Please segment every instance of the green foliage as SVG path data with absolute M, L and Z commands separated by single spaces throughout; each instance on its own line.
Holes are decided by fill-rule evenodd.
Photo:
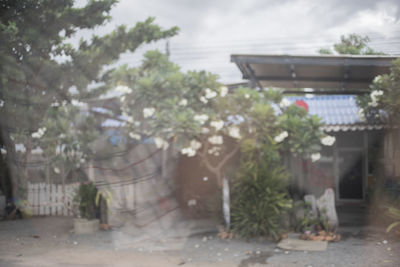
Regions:
M 110 20 L 110 10 L 117 1 L 111 0 L 87 1 L 86 5 L 76 7 L 73 0 L 63 1 L 41 0 L 42 1 L 27 0 L 15 1 L 7 0 L 1 2 L 0 21 L 0 77 L 0 124 L 8 157 L 15 163 L 10 164 L 14 198 L 18 196 L 18 188 L 24 184 L 27 164 L 18 163 L 29 161 L 30 151 L 39 145 L 45 152 L 46 160 L 54 167 L 62 165 L 72 168 L 79 164 L 80 158 L 73 159 L 70 154 L 81 154 L 83 158 L 93 157 L 93 153 L 87 145 L 95 138 L 94 118 L 89 114 L 82 116 L 75 104 L 85 99 L 96 97 L 107 91 L 112 70 L 109 66 L 119 59 L 120 54 L 128 51 L 132 52 L 140 45 L 175 35 L 179 29 L 175 27 L 165 30 L 154 23 L 154 18 L 149 18 L 129 29 L 122 25 L 107 35 L 99 36 L 93 35 L 90 40 L 82 40 L 77 48 L 68 42 L 78 30 L 91 29 L 103 25 Z M 36 140 L 32 136 L 39 128 L 46 129 L 42 140 Z M 26 154 L 16 153 L 15 148 L 16 143 L 22 143 L 26 148 Z M 62 155 L 53 148 L 58 146 L 63 148 Z
M 381 119 L 387 120 L 391 123 L 400 123 L 400 116 L 399 118 L 400 111 L 400 93 L 398 89 L 400 86 L 400 59 L 396 59 L 393 63 L 390 73 L 378 76 L 374 80 L 371 86 L 370 85 L 371 92 L 370 94 L 362 95 L 357 98 L 358 104 L 367 121 L 368 120 L 372 120 L 378 118 L 382 115 L 385 116 Z M 386 113 L 378 112 L 383 109 Z
M 388 207 L 387 208 L 387 212 L 388 216 L 394 220 L 394 222 L 389 225 L 386 230 L 386 232 L 389 232 L 396 227 L 398 227 L 400 224 L 400 210 L 399 206 L 390 206 Z
M 343 34 L 339 43 L 334 44 L 333 49 L 337 54 L 363 55 L 383 55 L 384 53 L 373 50 L 368 44 L 370 40 L 368 36 L 363 36 L 356 34 L 349 34 L 346 38 Z M 334 52 L 329 48 L 321 48 L 318 52 L 321 54 L 331 55 Z
M 79 203 L 79 213 L 81 217 L 89 220 L 91 219 L 95 219 L 96 217 L 96 200 L 98 193 L 97 189 L 93 183 L 92 182 L 89 182 L 85 183 L 81 183 L 79 187 L 76 195 L 74 199 L 75 202 Z
M 309 115 L 307 111 L 303 108 L 295 105 L 290 105 L 286 110 L 286 112 L 279 117 L 278 122 L 282 129 L 283 130 L 288 132 L 290 138 L 287 138 L 281 145 L 284 151 L 290 151 L 293 155 L 308 156 L 313 152 L 321 149 L 320 144 L 320 140 L 323 136 L 323 133 L 319 130 L 322 124 L 321 120 L 318 116 L 314 115 Z
M 280 164 L 276 149 L 271 148 L 271 144 L 258 147 L 251 140 L 247 140 L 243 145 L 242 154 L 242 159 L 236 179 L 233 181 L 231 209 L 233 230 L 243 237 L 264 236 L 269 236 L 277 238 L 283 230 L 280 221 L 283 214 L 291 208 L 291 202 L 286 191 L 287 179 L 287 174 Z

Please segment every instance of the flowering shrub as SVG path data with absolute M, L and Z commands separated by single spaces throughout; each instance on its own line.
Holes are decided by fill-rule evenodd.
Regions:
M 357 101 L 359 108 L 358 114 L 359 114 L 361 120 L 366 121 L 372 121 L 378 119 L 392 123 L 398 123 L 400 119 L 399 117 L 400 111 L 400 96 L 398 90 L 400 83 L 400 58 L 394 61 L 390 74 L 381 75 L 376 77 L 370 87 L 371 93 L 357 97 Z
M 206 168 L 213 173 L 221 186 L 224 168 L 227 164 L 240 150 L 241 144 L 248 139 L 253 140 L 258 144 L 263 144 L 274 139 L 278 144 L 275 148 L 282 151 L 289 149 L 293 152 L 309 158 L 313 152 L 318 151 L 323 135 L 319 128 L 321 124 L 317 118 L 308 115 L 307 111 L 292 104 L 276 90 L 258 91 L 247 88 L 238 88 L 231 91 L 217 82 L 217 76 L 204 72 L 181 72 L 177 66 L 170 62 L 166 56 L 156 51 L 146 53 L 144 63 L 138 68 L 129 69 L 126 66 L 111 75 L 109 87 L 118 86 L 124 93 L 121 103 L 121 113 L 128 119 L 126 125 L 126 135 L 135 140 L 152 138 L 157 148 L 167 150 L 172 142 L 181 154 L 190 157 L 199 157 Z M 281 109 L 279 114 L 273 107 L 273 102 Z M 228 146 L 227 138 L 233 139 Z M 219 157 L 217 162 L 214 157 Z

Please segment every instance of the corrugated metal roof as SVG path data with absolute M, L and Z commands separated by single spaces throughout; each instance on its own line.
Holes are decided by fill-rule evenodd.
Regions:
M 322 128 L 326 131 L 346 131 L 382 129 L 385 125 L 378 120 L 372 122 L 368 122 L 363 121 L 358 113 L 359 108 L 357 105 L 355 95 L 329 95 L 325 96 L 315 96 L 311 97 L 293 96 L 287 96 L 286 98 L 292 103 L 299 99 L 307 103 L 310 114 L 319 116 L 326 125 Z
M 317 94 L 321 89 L 321 94 L 331 93 L 348 94 L 365 93 L 373 79 L 378 75 L 389 73 L 394 61 L 397 57 L 387 56 L 359 55 L 314 55 L 310 56 L 290 55 L 231 55 L 231 61 L 236 63 L 242 73 L 244 78 L 256 83 L 260 88 L 271 87 L 276 87 L 291 91 L 286 89 L 314 88 Z

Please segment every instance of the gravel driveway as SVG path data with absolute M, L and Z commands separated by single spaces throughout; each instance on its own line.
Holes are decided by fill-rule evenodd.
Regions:
M 276 243 L 266 240 L 221 240 L 217 238 L 215 228 L 206 224 L 202 225 L 195 221 L 178 222 L 166 230 L 156 223 L 147 229 L 135 229 L 128 225 L 120 228 L 89 235 L 76 235 L 71 232 L 72 226 L 72 218 L 60 217 L 46 217 L 23 220 L 9 221 L 0 221 L 0 266 L 156 266 L 307 266 L 400 266 L 400 242 L 392 240 L 387 236 L 381 234 L 380 230 L 363 228 L 350 227 L 342 229 L 343 240 L 337 243 L 330 243 L 324 252 L 286 251 L 276 248 Z

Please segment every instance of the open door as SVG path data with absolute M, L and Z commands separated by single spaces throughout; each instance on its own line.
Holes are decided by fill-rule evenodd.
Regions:
M 339 188 L 338 195 L 339 200 L 346 201 L 364 201 L 364 195 L 364 164 L 365 164 L 362 149 L 347 149 L 343 148 L 338 150 L 339 164 L 338 163 L 339 171 L 339 179 L 338 184 Z

